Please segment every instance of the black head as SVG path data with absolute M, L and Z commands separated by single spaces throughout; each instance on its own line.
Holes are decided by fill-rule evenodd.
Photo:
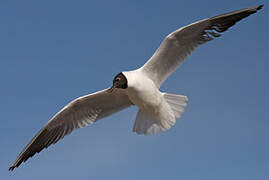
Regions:
M 118 74 L 114 77 L 113 82 L 113 86 L 107 91 L 111 92 L 116 88 L 126 89 L 128 86 L 127 79 L 122 72 Z

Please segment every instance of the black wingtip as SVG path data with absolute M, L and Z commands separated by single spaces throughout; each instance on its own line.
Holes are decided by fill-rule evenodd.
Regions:
M 257 10 L 258 10 L 262 9 L 264 5 L 262 4 L 261 6 L 260 4 L 257 8 Z
M 16 166 L 13 166 L 9 167 L 8 171 L 13 171 L 15 167 Z

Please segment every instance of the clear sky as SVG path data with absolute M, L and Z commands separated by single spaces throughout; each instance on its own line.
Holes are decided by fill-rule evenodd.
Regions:
M 199 179 L 214 180 L 225 180 L 229 179 L 240 180 L 267 180 L 269 176 L 269 121 L 268 117 L 269 87 L 269 50 L 268 45 L 269 33 L 269 5 L 265 4 L 264 9 L 238 23 L 218 39 L 199 47 L 163 85 L 160 90 L 168 92 L 188 95 L 189 103 L 181 120 L 170 131 L 152 136 L 138 136 L 131 131 L 138 108 L 133 107 L 102 120 L 89 127 L 75 131 L 61 141 L 33 157 L 12 172 L 8 172 L 8 168 L 23 148 L 47 121 L 66 104 L 73 99 L 111 86 L 113 77 L 120 71 L 136 69 L 145 63 L 155 51 L 164 37 L 173 30 L 198 20 L 230 11 L 257 5 L 264 4 L 266 0 L 253 0 L 199 1 L 194 0 L 152 1 L 93 1 L 25 1 L 5 0 L 0 2 L 0 100 L 1 117 L 0 136 L 0 180 L 23 180 L 36 179 L 40 180 L 57 179 L 73 180 L 84 179 L 95 179 L 102 180 L 113 179 L 144 180 L 174 179 L 195 180 Z

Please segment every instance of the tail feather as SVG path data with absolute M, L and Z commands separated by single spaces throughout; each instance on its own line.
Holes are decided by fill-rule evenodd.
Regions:
M 164 93 L 163 94 L 163 95 L 166 101 L 169 105 L 173 111 L 176 118 L 177 119 L 179 119 L 184 111 L 186 106 L 187 106 L 188 100 L 187 96 L 174 94 Z
M 158 132 L 166 130 L 162 127 L 162 126 L 157 123 L 156 120 L 146 114 L 144 111 L 140 110 L 139 111 L 137 115 L 135 123 L 133 128 L 133 132 L 136 132 L 138 134 L 144 134 L 148 135 L 150 134 L 154 134 Z
M 169 129 L 174 125 L 175 125 L 177 119 L 179 119 L 184 111 L 184 109 L 187 105 L 188 99 L 186 96 L 173 94 L 163 93 L 163 96 L 166 102 L 162 107 L 164 107 L 160 109 L 160 115 L 158 116 L 153 116 L 148 114 L 142 110 L 140 109 L 137 115 L 133 130 L 135 132 L 138 134 L 144 134 L 148 135 L 151 134 L 155 134 L 159 132 L 165 131 Z

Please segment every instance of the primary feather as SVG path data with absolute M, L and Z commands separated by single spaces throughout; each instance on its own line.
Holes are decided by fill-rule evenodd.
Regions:
M 160 87 L 161 85 L 174 70 L 180 66 L 182 62 L 186 59 L 188 55 L 200 45 L 210 41 L 216 38 L 221 36 L 221 33 L 227 30 L 237 22 L 244 18 L 245 18 L 261 9 L 263 5 L 253 7 L 235 11 L 210 18 L 199 21 L 181 28 L 173 32 L 166 37 L 163 41 L 160 46 L 150 59 L 145 64 L 142 69 L 147 75 L 150 78 L 154 81 L 157 87 Z
M 37 153 L 48 147 L 52 144 L 56 143 L 65 136 L 71 133 L 73 130 L 81 128 L 93 123 L 100 119 L 110 115 L 123 109 L 133 104 L 129 99 L 125 92 L 119 89 L 120 90 L 115 91 L 112 93 L 108 93 L 104 90 L 91 94 L 78 98 L 73 101 L 67 105 L 52 118 L 36 135 L 23 150 L 16 159 L 10 167 L 9 170 L 12 170 L 17 167 L 23 162 Z

